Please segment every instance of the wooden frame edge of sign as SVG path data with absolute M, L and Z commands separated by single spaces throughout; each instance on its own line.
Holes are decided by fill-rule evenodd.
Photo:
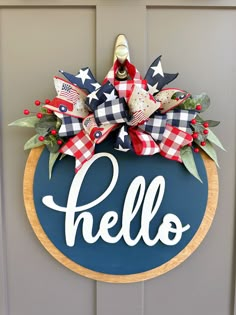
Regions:
M 198 247 L 205 237 L 212 223 L 216 210 L 218 199 L 218 177 L 216 165 L 206 154 L 201 153 L 206 169 L 208 181 L 208 197 L 206 209 L 202 222 L 193 238 L 181 252 L 164 264 L 151 270 L 145 272 L 129 275 L 114 275 L 96 272 L 81 266 L 70 259 L 60 252 L 50 240 L 45 233 L 39 221 L 34 204 L 33 191 L 34 175 L 39 158 L 45 146 L 43 146 L 32 149 L 30 153 L 26 164 L 23 183 L 23 189 L 24 201 L 27 215 L 31 225 L 38 239 L 49 253 L 62 264 L 71 270 L 81 275 L 94 280 L 113 283 L 128 283 L 141 281 L 153 278 L 163 274 L 175 268 L 190 256 Z

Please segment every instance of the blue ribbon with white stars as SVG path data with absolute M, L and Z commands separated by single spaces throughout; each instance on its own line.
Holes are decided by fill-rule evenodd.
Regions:
M 84 89 L 89 93 L 91 93 L 97 89 L 101 86 L 94 77 L 91 71 L 88 67 L 86 67 L 80 69 L 77 75 L 74 75 L 67 72 L 62 71 L 64 70 L 59 70 L 71 83 L 77 86 L 82 89 Z
M 150 66 L 145 76 L 145 80 L 147 81 L 147 90 L 148 90 L 150 94 L 154 95 L 158 93 L 164 86 L 174 80 L 178 75 L 178 73 L 173 74 L 165 73 L 163 71 L 161 63 L 161 56 L 158 57 L 158 58 L 154 60 L 152 64 Z

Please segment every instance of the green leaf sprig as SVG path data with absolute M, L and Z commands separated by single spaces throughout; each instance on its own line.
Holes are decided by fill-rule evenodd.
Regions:
M 202 182 L 198 172 L 196 166 L 193 155 L 193 152 L 198 153 L 202 149 L 216 164 L 219 167 L 217 156 L 215 149 L 213 145 L 215 145 L 225 151 L 224 147 L 220 141 L 210 128 L 218 126 L 220 122 L 212 120 L 205 120 L 199 115 L 210 107 L 210 99 L 207 94 L 203 93 L 203 94 L 190 97 L 179 106 L 179 108 L 187 110 L 196 110 L 200 113 L 192 120 L 190 125 L 193 131 L 192 135 L 193 139 L 193 143 L 192 147 L 186 146 L 181 149 L 181 158 L 184 164 L 188 171 L 200 181 Z
M 59 151 L 60 148 L 63 144 L 65 140 L 62 139 L 57 135 L 61 125 L 61 120 L 52 112 L 44 108 L 42 103 L 42 106 L 38 107 L 39 111 L 31 116 L 27 116 L 31 113 L 28 109 L 24 110 L 25 117 L 19 119 L 9 124 L 9 126 L 13 126 L 33 128 L 35 129 L 36 134 L 27 141 L 24 146 L 24 150 L 32 149 L 40 146 L 45 145 L 50 152 L 49 161 L 49 178 L 51 178 L 52 170 L 57 158 L 61 155 Z M 41 105 L 41 101 L 35 101 L 35 105 L 37 106 Z

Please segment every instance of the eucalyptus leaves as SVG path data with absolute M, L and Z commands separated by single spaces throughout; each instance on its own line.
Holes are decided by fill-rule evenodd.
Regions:
M 219 167 L 217 156 L 215 149 L 213 145 L 217 146 L 223 150 L 225 150 L 221 142 L 220 141 L 210 128 L 215 127 L 220 123 L 219 121 L 209 120 L 205 120 L 198 114 L 194 120 L 191 124 L 191 127 L 193 131 L 193 143 L 192 147 L 186 146 L 181 149 L 181 156 L 183 163 L 190 173 L 194 176 L 201 181 L 195 163 L 194 159 L 193 152 L 198 153 L 200 147 Z M 201 113 L 205 111 L 209 108 L 210 104 L 210 98 L 205 94 L 200 94 L 202 95 L 192 96 L 180 105 L 181 109 L 190 110 L 195 109 L 201 103 L 201 109 L 199 110 Z
M 13 126 L 33 128 L 35 129 L 36 134 L 27 141 L 24 146 L 24 150 L 32 149 L 43 145 L 47 145 L 46 146 L 50 153 L 49 158 L 49 178 L 51 178 L 52 170 L 53 166 L 57 159 L 60 154 L 59 149 L 64 142 L 58 135 L 58 131 L 61 125 L 61 120 L 55 115 L 50 111 L 40 106 L 40 112 L 39 112 L 32 116 L 28 116 L 31 113 L 27 110 L 24 111 L 26 117 L 21 118 L 9 124 L 9 126 Z M 36 105 L 40 101 L 35 101 L 35 105 L 38 106 L 40 105 Z

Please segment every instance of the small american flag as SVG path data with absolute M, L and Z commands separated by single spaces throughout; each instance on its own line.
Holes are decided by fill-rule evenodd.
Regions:
M 83 121 L 83 126 L 85 131 L 89 134 L 91 133 L 89 132 L 91 132 L 93 128 L 98 128 L 98 126 L 97 125 L 93 114 L 90 114 L 90 115 L 86 117 Z
M 78 100 L 79 96 L 75 89 L 72 88 L 71 85 L 64 83 L 63 83 L 60 93 L 59 97 L 60 96 L 66 98 L 66 100 L 73 103 L 74 104 L 76 104 L 77 100 Z

